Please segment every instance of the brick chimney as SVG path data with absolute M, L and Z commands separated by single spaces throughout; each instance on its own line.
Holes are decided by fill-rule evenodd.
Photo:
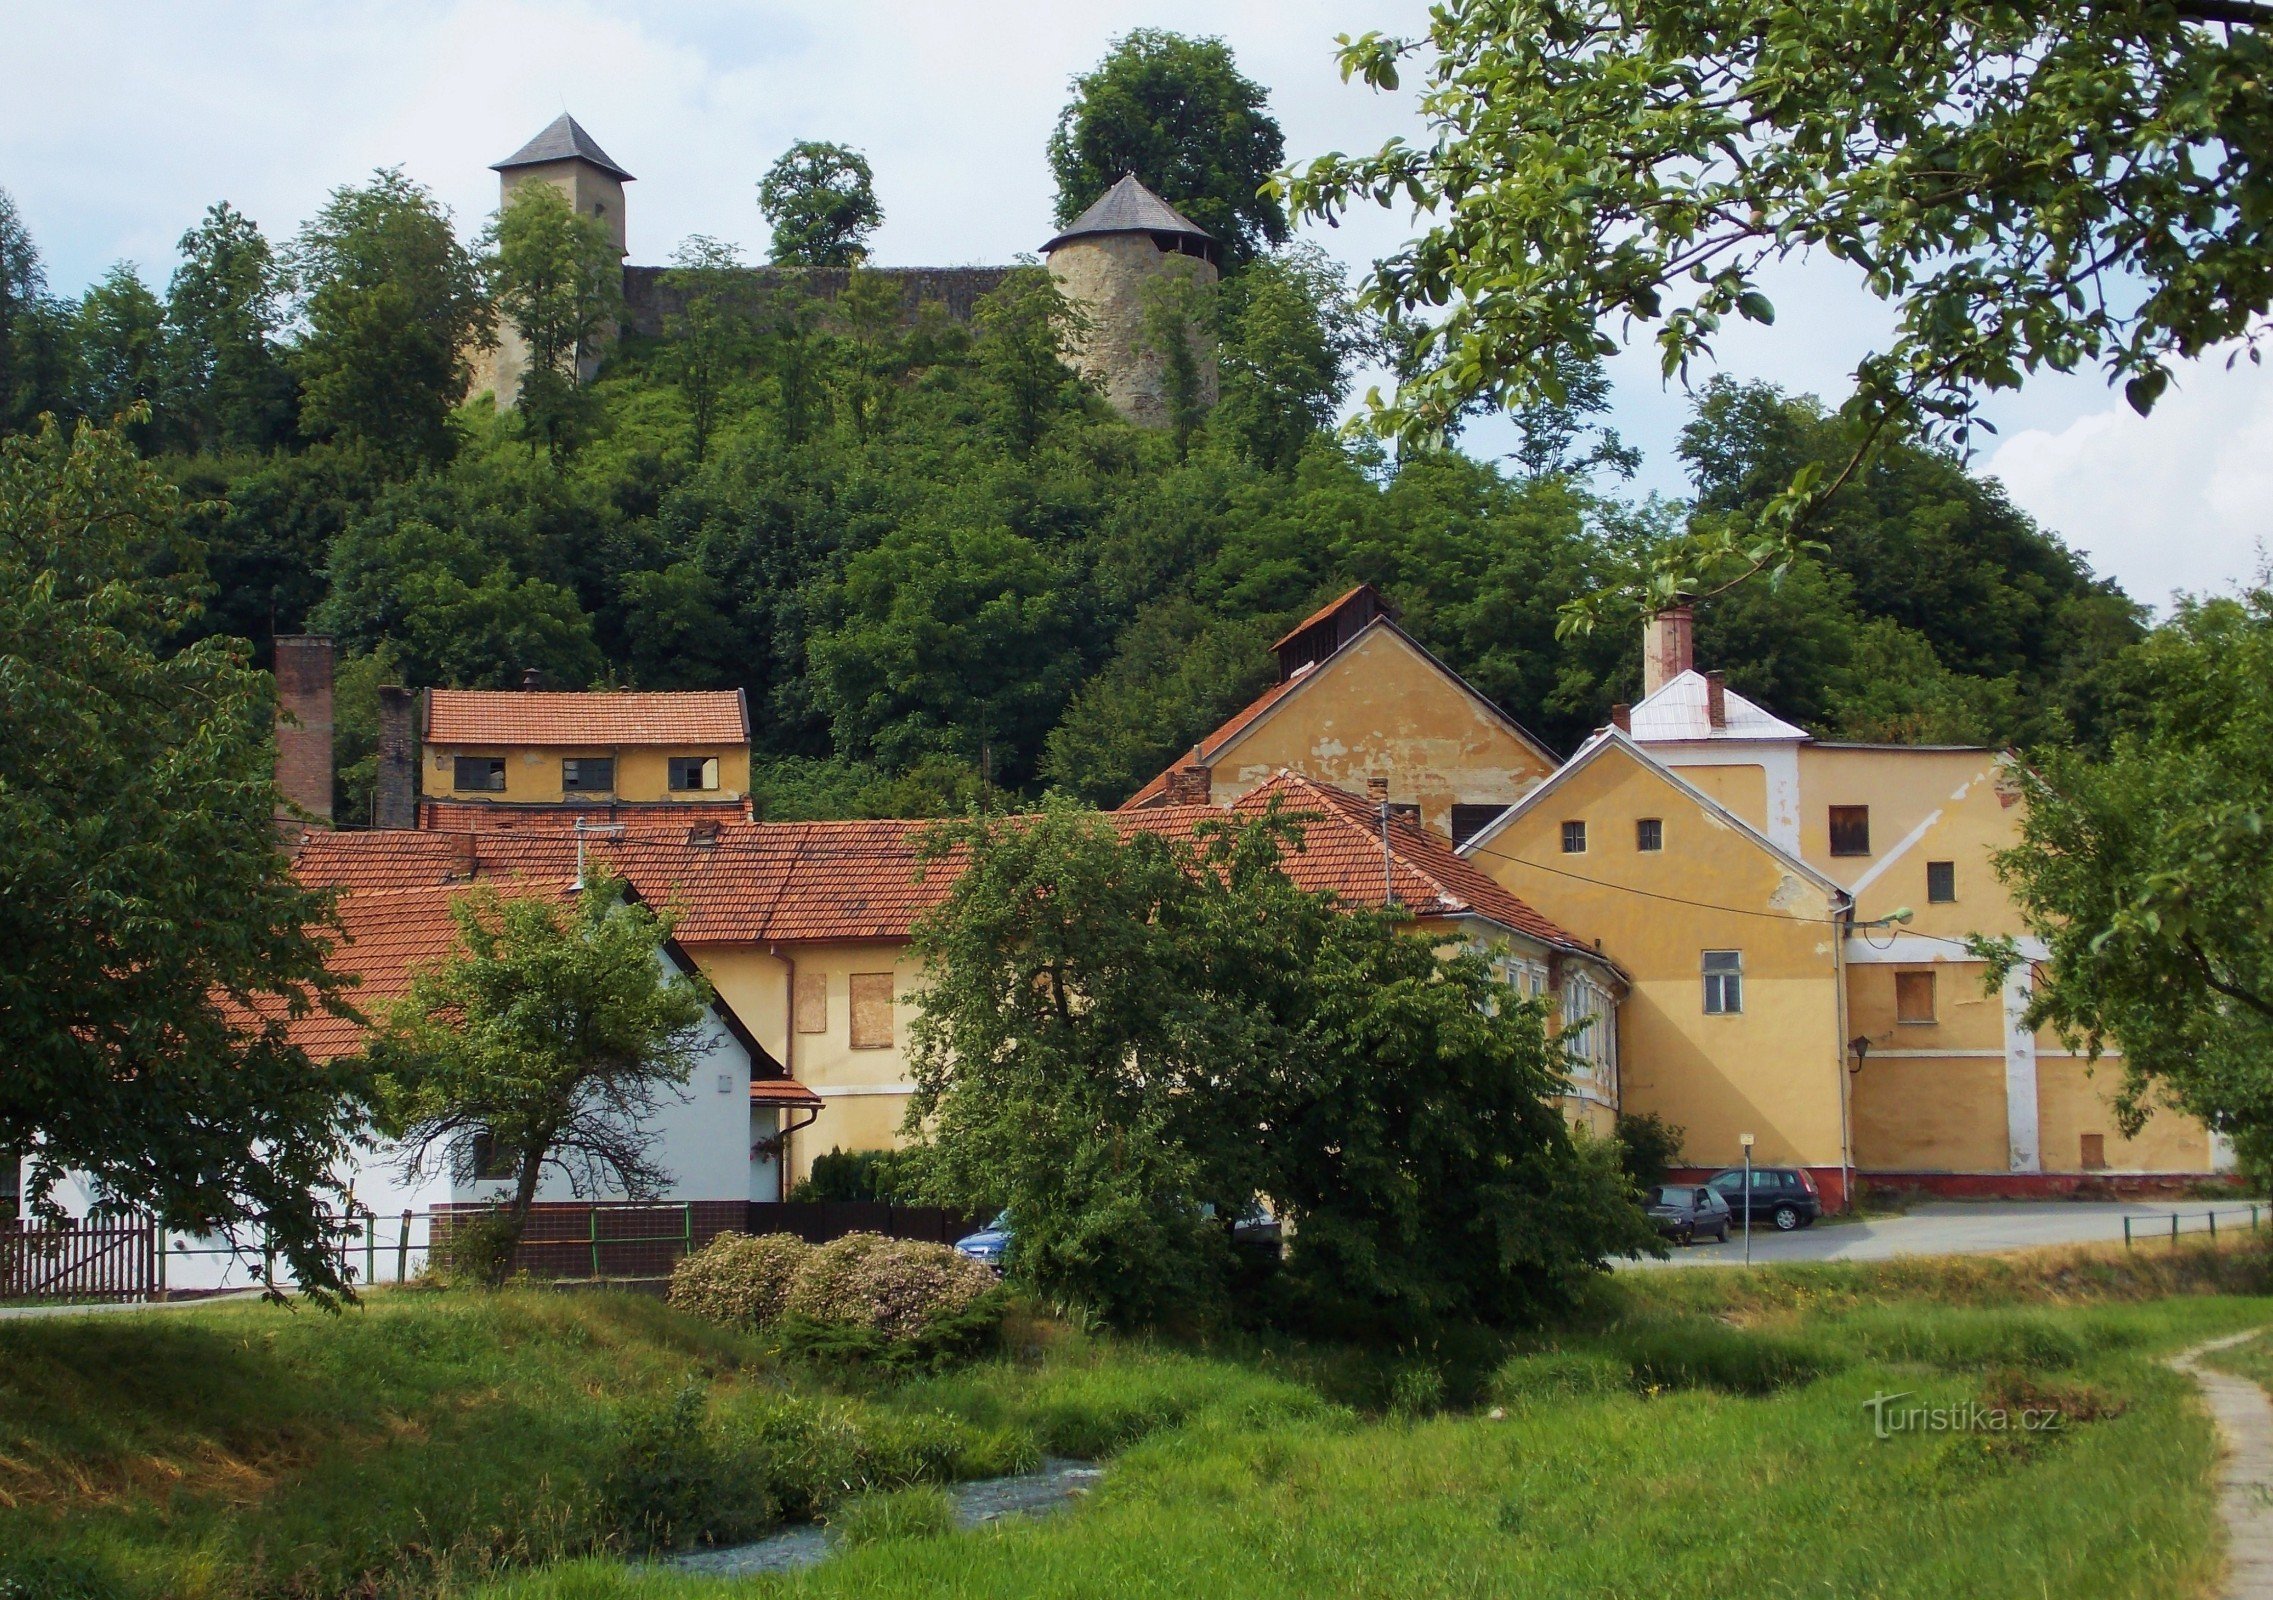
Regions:
M 399 686 L 383 686 L 378 690 L 379 710 L 372 826 L 381 829 L 412 829 L 416 827 L 416 771 L 418 752 L 414 712 L 415 692 Z
M 278 636 L 274 641 L 274 671 L 278 700 L 276 780 L 281 799 L 280 820 L 293 821 L 308 817 L 328 826 L 332 818 L 334 645 L 330 636 Z
M 1631 735 L 1631 707 L 1625 703 L 1614 703 L 1611 713 L 1611 723 L 1621 732 Z
M 1168 776 L 1165 797 L 1169 805 L 1212 805 L 1212 768 L 1202 760 L 1202 748 L 1195 746 L 1188 760 L 1171 771 Z
M 1707 707 L 1710 726 L 1716 730 L 1723 730 L 1727 725 L 1725 685 L 1723 675 L 1718 672 L 1709 672 L 1704 675 L 1707 688 Z
M 1643 658 L 1645 699 L 1694 665 L 1693 610 L 1686 602 L 1665 608 L 1644 623 Z
M 1390 793 L 1390 779 L 1385 776 L 1370 776 L 1366 781 L 1368 799 L 1377 809 L 1388 802 Z

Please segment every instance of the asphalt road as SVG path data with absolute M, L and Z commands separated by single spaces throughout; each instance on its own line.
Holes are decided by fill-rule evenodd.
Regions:
M 2133 1234 L 2143 1240 L 2156 1233 L 2167 1239 L 2171 1216 L 2178 1213 L 2183 1233 L 2205 1231 L 2207 1203 L 2026 1201 L 1930 1202 L 1903 1215 L 1856 1221 L 1830 1221 L 1786 1235 L 1759 1221 L 1751 1237 L 1754 1262 L 1877 1260 L 1912 1254 L 1988 1253 L 2062 1244 L 2121 1242 L 2125 1216 L 2133 1218 Z M 1647 1260 L 1620 1265 L 1643 1267 L 1742 1264 L 1744 1255 L 1741 1225 L 1728 1244 L 1703 1243 L 1674 1249 L 1668 1261 Z M 2219 1232 L 2250 1227 L 2249 1206 L 2225 1201 L 2215 1207 Z M 2259 1206 L 2260 1225 L 2273 1230 L 2273 1207 Z

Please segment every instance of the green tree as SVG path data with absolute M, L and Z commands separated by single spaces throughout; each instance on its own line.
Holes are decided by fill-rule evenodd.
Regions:
M 0 1149 L 30 1153 L 32 1194 L 43 1197 L 67 1170 L 90 1173 L 106 1196 L 190 1231 L 227 1230 L 250 1248 L 264 1227 L 303 1287 L 322 1294 L 341 1285 L 324 1218 L 356 1121 L 359 1078 L 348 1066 L 313 1061 L 287 1037 L 289 1020 L 321 1009 L 351 1016 L 325 963 L 328 904 L 293 881 L 274 827 L 274 687 L 233 640 L 179 641 L 204 589 L 196 549 L 182 531 L 175 492 L 114 433 L 85 426 L 69 437 L 51 421 L 40 434 L 0 442 L 0 674 L 10 727 L 0 760 L 0 1045 L 12 1067 L 0 1079 Z
M 884 215 L 874 193 L 872 168 L 863 154 L 844 145 L 800 140 L 778 158 L 759 184 L 759 209 L 773 227 L 769 259 L 786 266 L 849 268 L 866 261 L 868 239 L 881 224 Z
M 492 303 L 518 333 L 528 358 L 514 406 L 526 438 L 545 447 L 556 467 L 565 461 L 593 424 L 593 404 L 581 386 L 602 342 L 615 333 L 623 308 L 621 258 L 607 230 L 595 219 L 579 215 L 559 188 L 539 181 L 515 188 L 485 234 L 485 264 Z
M 1171 442 L 1180 458 L 1210 409 L 1211 398 L 1205 386 L 1206 363 L 1219 340 L 1218 286 L 1203 279 L 1197 261 L 1187 257 L 1172 257 L 1162 263 L 1163 270 L 1142 285 L 1139 349 L 1159 360 Z
M 145 450 L 153 449 L 166 432 L 166 357 L 163 307 L 130 263 L 120 262 L 83 295 L 73 315 L 70 336 L 72 409 L 79 415 L 123 432 Z
M 1284 136 L 1267 109 L 1267 91 L 1240 72 L 1230 50 L 1219 38 L 1194 39 L 1157 29 L 1136 29 L 1117 41 L 1097 67 L 1073 80 L 1074 93 L 1049 141 L 1048 156 L 1057 185 L 1056 215 L 1060 226 L 1068 223 L 1130 172 L 1216 238 L 1234 268 L 1289 237 L 1288 219 L 1280 200 L 1262 192 L 1284 160 Z
M 974 347 L 976 372 L 988 392 L 989 409 L 1016 454 L 1027 455 L 1038 445 L 1054 417 L 1076 405 L 1084 388 L 1066 360 L 1087 327 L 1082 312 L 1064 296 L 1046 270 L 1028 263 L 1014 270 L 980 302 L 973 316 L 978 335 Z
M 899 328 L 904 298 L 896 280 L 855 267 L 832 307 L 832 320 L 838 335 L 835 359 L 826 370 L 838 415 L 851 424 L 856 442 L 866 443 L 882 426 L 902 370 Z
M 2260 108 L 2273 9 L 2218 0 L 2114 8 L 2072 0 L 2043 6 L 1902 11 L 1757 0 L 1706 9 L 1670 0 L 1438 8 L 1424 37 L 1343 39 L 1343 72 L 1392 90 L 1408 57 L 1421 60 L 1428 138 L 1311 162 L 1284 184 L 1297 209 L 1324 218 L 1363 202 L 1419 206 L 1430 228 L 1381 264 L 1373 290 L 1383 311 L 1424 323 L 1422 368 L 1377 417 L 1397 433 L 1431 435 L 1474 394 L 1520 403 L 1551 396 L 1557 361 L 1612 350 L 1628 328 L 1651 328 L 1668 376 L 1707 356 L 1727 320 L 1774 321 L 1762 283 L 1779 263 L 1817 251 L 1848 263 L 1895 315 L 1894 339 L 1862 360 L 1843 412 L 1856 433 L 1842 461 L 1794 473 L 1757 515 L 1720 523 L 1664 557 L 1637 585 L 1650 599 L 1699 592 L 1789 563 L 1800 531 L 1891 425 L 1963 441 L 1979 398 L 2039 371 L 2100 366 L 2144 412 L 2166 385 L 2172 362 L 2253 332 L 2273 300 L 2273 248 L 2263 223 L 2273 186 Z
M 495 1270 L 502 1278 L 546 1171 L 559 1172 L 579 1196 L 615 1192 L 634 1200 L 653 1199 L 672 1179 L 654 1155 L 654 1114 L 681 1091 L 704 1049 L 699 1030 L 711 992 L 700 975 L 664 970 L 672 919 L 628 900 L 621 882 L 601 872 L 589 877 L 567 907 L 538 896 L 504 898 L 485 886 L 472 889 L 452 906 L 459 942 L 449 959 L 414 975 L 408 995 L 392 1007 L 368 1046 L 386 1131 L 400 1143 L 405 1170 L 413 1175 L 445 1161 L 461 1180 L 477 1174 L 477 1146 L 514 1173 Z
M 1479 955 L 1439 953 L 1436 938 L 1293 887 L 1279 865 L 1300 823 L 1276 813 L 1243 825 L 1207 824 L 1191 839 L 1117 830 L 1108 820 L 1055 802 L 1039 816 L 941 827 L 927 846 L 960 866 L 952 893 L 916 932 L 930 978 L 917 1003 L 908 1181 L 949 1204 L 1007 1206 L 1015 1235 L 1010 1272 L 1043 1294 L 1125 1323 L 1220 1309 L 1230 1222 L 1267 1194 L 1296 1226 L 1286 1271 L 1295 1306 L 1320 1320 L 1412 1333 L 1448 1319 L 1524 1320 L 1564 1304 L 1605 1254 L 1648 1250 L 1649 1233 L 1610 1155 L 1577 1148 L 1553 1104 L 1564 1062 L 1543 1031 L 1542 1010 L 1493 980 Z
M 405 465 L 443 461 L 454 448 L 448 417 L 471 383 L 470 355 L 493 339 L 493 314 L 483 293 L 478 261 L 453 235 L 449 217 L 427 191 L 395 170 L 381 170 L 364 186 L 339 188 L 297 237 L 288 260 L 306 330 L 294 353 L 302 385 L 301 428 L 312 437 L 360 441 L 383 458 Z
M 48 296 L 45 274 L 35 243 L 8 193 L 0 189 L 0 435 L 33 428 L 42 413 L 61 409 L 66 404 L 65 336 L 66 313 Z
M 1583 479 L 1605 470 L 1620 478 L 1630 478 L 1640 468 L 1640 452 L 1623 442 L 1616 430 L 1593 420 L 1610 411 L 1609 377 L 1598 356 L 1563 354 L 1555 358 L 1555 382 L 1535 398 L 1509 407 L 1508 415 L 1517 435 L 1517 446 L 1510 456 L 1527 478 L 1563 477 Z
M 1287 471 L 1314 439 L 1337 423 L 1353 365 L 1378 350 L 1378 338 L 1370 320 L 1357 310 L 1341 266 L 1316 246 L 1301 243 L 1261 257 L 1226 284 L 1218 358 L 1223 393 L 1215 422 L 1253 459 L 1270 470 Z
M 2273 1177 L 2273 848 L 2273 592 L 2261 587 L 2239 598 L 2187 602 L 2123 664 L 2131 710 L 2104 760 L 2054 748 L 2015 773 L 2026 803 L 2020 842 L 1995 863 L 2050 959 L 2037 963 L 2030 1022 L 2055 1028 L 2069 1048 L 2094 1060 L 2109 1051 L 2122 1054 L 2121 1123 L 2134 1133 L 2157 1103 L 2172 1103 L 2229 1136 L 2256 1181 Z M 2023 964 L 2013 941 L 1984 941 L 2000 976 Z
M 668 369 L 686 402 L 691 419 L 696 462 L 704 461 L 727 386 L 746 368 L 752 353 L 751 320 L 744 300 L 747 271 L 737 246 L 705 236 L 693 234 L 674 251 L 672 268 L 663 275 L 662 288 L 673 298 L 665 316 Z
M 168 286 L 165 341 L 177 426 L 188 449 L 205 451 L 269 449 L 289 439 L 296 400 L 292 378 L 276 342 L 284 277 L 271 248 L 253 221 L 223 202 L 210 207 L 200 225 L 183 233 L 178 245 L 182 259 Z

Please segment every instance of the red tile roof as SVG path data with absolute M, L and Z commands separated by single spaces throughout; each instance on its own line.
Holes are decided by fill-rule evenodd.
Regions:
M 691 692 L 570 692 L 428 689 L 425 740 L 442 745 L 594 746 L 679 745 L 706 746 L 747 743 L 750 736 L 746 702 L 741 691 Z
M 625 802 L 621 801 L 505 802 L 470 800 L 420 800 L 419 824 L 422 829 L 473 832 L 525 829 L 573 830 L 575 823 L 621 825 L 628 831 L 655 832 L 682 831 L 698 821 L 730 822 L 752 820 L 752 802 L 745 800 Z

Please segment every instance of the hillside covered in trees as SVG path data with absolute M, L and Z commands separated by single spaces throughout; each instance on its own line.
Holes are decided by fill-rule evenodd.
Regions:
M 1718 381 L 1699 391 L 1681 449 L 1695 492 L 1683 503 L 1620 496 L 1620 456 L 1595 427 L 1601 385 L 1574 382 L 1570 405 L 1519 414 L 1520 451 L 1494 462 L 1446 445 L 1397 453 L 1336 431 L 1353 367 L 1394 357 L 1334 263 L 1256 218 L 1221 287 L 1177 310 L 1212 325 L 1221 348 L 1222 404 L 1161 433 L 1122 422 L 1061 363 L 1072 314 L 1039 266 L 1013 272 L 967 324 L 916 314 L 860 267 L 833 298 L 803 290 L 794 252 L 754 304 L 730 249 L 696 238 L 676 255 L 680 305 L 663 337 L 613 340 L 595 380 L 502 413 L 467 390 L 469 361 L 514 290 L 509 236 L 470 242 L 417 186 L 387 172 L 346 188 L 282 247 L 224 205 L 191 230 L 163 295 L 123 265 L 74 301 L 49 294 L 32 237 L 0 208 L 0 426 L 133 413 L 132 436 L 190 502 L 213 591 L 199 629 L 249 640 L 257 660 L 274 634 L 327 630 L 342 644 L 342 819 L 367 815 L 372 708 L 377 684 L 507 686 L 533 666 L 558 686 L 744 687 L 753 709 L 763 815 L 927 813 L 1053 788 L 1114 804 L 1269 680 L 1271 640 L 1324 598 L 1362 580 L 1380 587 L 1420 641 L 1563 751 L 1638 692 L 1639 658 L 1627 619 L 1559 640 L 1558 607 L 1613 582 L 1689 519 L 1757 507 L 1809 459 L 1844 459 L 1843 425 L 1809 399 Z M 1828 735 L 1870 739 L 2095 742 L 2111 718 L 2104 664 L 2141 635 L 2138 608 L 1952 454 L 1896 439 L 1841 491 L 1783 583 L 1749 582 L 1699 607 L 1698 652 L 1739 690 Z M 1151 61 L 1142 35 L 1098 71 L 1232 72 L 1231 97 L 1263 115 L 1223 53 Z M 1053 150 L 1070 169 L 1125 159 L 1078 101 Z M 1251 164 L 1282 155 L 1250 125 L 1241 136 Z M 1112 114 L 1143 118 L 1144 97 L 1120 83 Z M 842 161 L 830 181 L 866 183 Z

